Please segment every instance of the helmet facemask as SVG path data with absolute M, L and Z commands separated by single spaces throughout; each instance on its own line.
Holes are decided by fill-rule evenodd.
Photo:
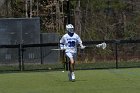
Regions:
M 67 28 L 67 31 L 70 33 L 74 33 L 74 28 Z
M 68 24 L 67 26 L 66 24 L 66 29 L 69 35 L 72 36 L 73 36 L 74 32 L 74 26 L 72 24 Z

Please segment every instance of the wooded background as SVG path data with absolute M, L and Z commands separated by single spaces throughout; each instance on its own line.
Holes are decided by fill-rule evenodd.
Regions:
M 68 18 L 70 17 L 70 21 L 73 25 L 74 23 L 76 33 L 80 35 L 83 40 L 100 40 L 121 39 L 140 39 L 140 0 L 0 0 L 0 17 L 3 18 L 9 18 L 13 17 L 15 18 L 28 17 L 32 18 L 33 17 L 40 17 L 41 21 L 41 31 L 43 32 L 54 33 L 58 33 L 61 35 L 65 33 L 65 26 L 68 22 Z

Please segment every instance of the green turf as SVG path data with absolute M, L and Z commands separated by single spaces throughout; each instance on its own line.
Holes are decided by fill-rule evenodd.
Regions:
M 74 73 L 76 73 L 76 82 L 69 82 L 67 76 L 67 72 L 56 71 L 44 72 L 32 72 L 12 73 L 1 73 L 0 76 L 0 93 L 139 93 L 140 91 L 140 68 L 131 68 L 127 69 L 117 69 L 97 70 L 78 70 Z

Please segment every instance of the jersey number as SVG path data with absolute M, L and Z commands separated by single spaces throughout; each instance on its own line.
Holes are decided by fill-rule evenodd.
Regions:
M 74 47 L 75 45 L 75 41 L 70 41 L 68 42 L 69 46 L 70 47 Z

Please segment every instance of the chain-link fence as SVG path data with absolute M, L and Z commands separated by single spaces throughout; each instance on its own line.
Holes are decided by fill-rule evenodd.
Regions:
M 140 50 L 139 46 L 140 44 L 140 40 L 120 40 L 119 42 L 114 40 L 110 40 L 112 41 L 105 41 L 107 44 L 107 48 L 105 49 L 95 47 L 95 45 L 103 41 L 96 41 L 84 42 L 85 45 L 90 46 L 89 48 L 85 48 L 84 50 L 78 49 L 78 55 L 76 63 L 76 69 L 85 69 L 112 68 L 117 68 L 136 67 L 140 67 L 140 58 L 139 53 L 140 55 Z M 38 44 L 18 45 L 12 45 L 14 46 L 6 45 L 1 45 L 0 47 L 1 51 L 6 49 L 8 48 L 13 51 L 12 54 L 16 56 L 16 59 L 14 60 L 10 59 L 7 53 L 6 58 L 7 59 L 3 62 L 0 62 L 0 70 L 55 70 L 66 69 L 66 64 L 65 66 L 66 60 L 64 55 L 64 51 L 55 51 L 51 49 L 56 48 L 58 48 L 59 44 L 60 43 L 43 43 L 42 44 Z M 36 48 L 35 51 L 33 51 L 31 50 L 35 48 Z M 28 52 L 31 51 L 32 51 L 32 53 Z M 40 48 L 44 48 L 43 50 Z M 3 57 L 2 55 L 1 58 Z
M 77 69 L 87 69 L 104 68 L 114 68 L 131 67 L 140 67 L 140 50 L 139 46 L 140 46 L 139 40 L 113 40 L 109 41 L 105 41 L 109 43 L 107 43 L 107 47 L 106 49 L 98 48 L 95 47 L 96 43 L 100 42 L 102 41 L 95 42 L 95 41 L 90 43 L 89 46 L 93 45 L 93 47 L 92 48 L 88 48 L 84 50 L 80 50 L 79 53 L 79 59 L 77 65 Z M 92 43 L 94 44 L 91 44 Z

